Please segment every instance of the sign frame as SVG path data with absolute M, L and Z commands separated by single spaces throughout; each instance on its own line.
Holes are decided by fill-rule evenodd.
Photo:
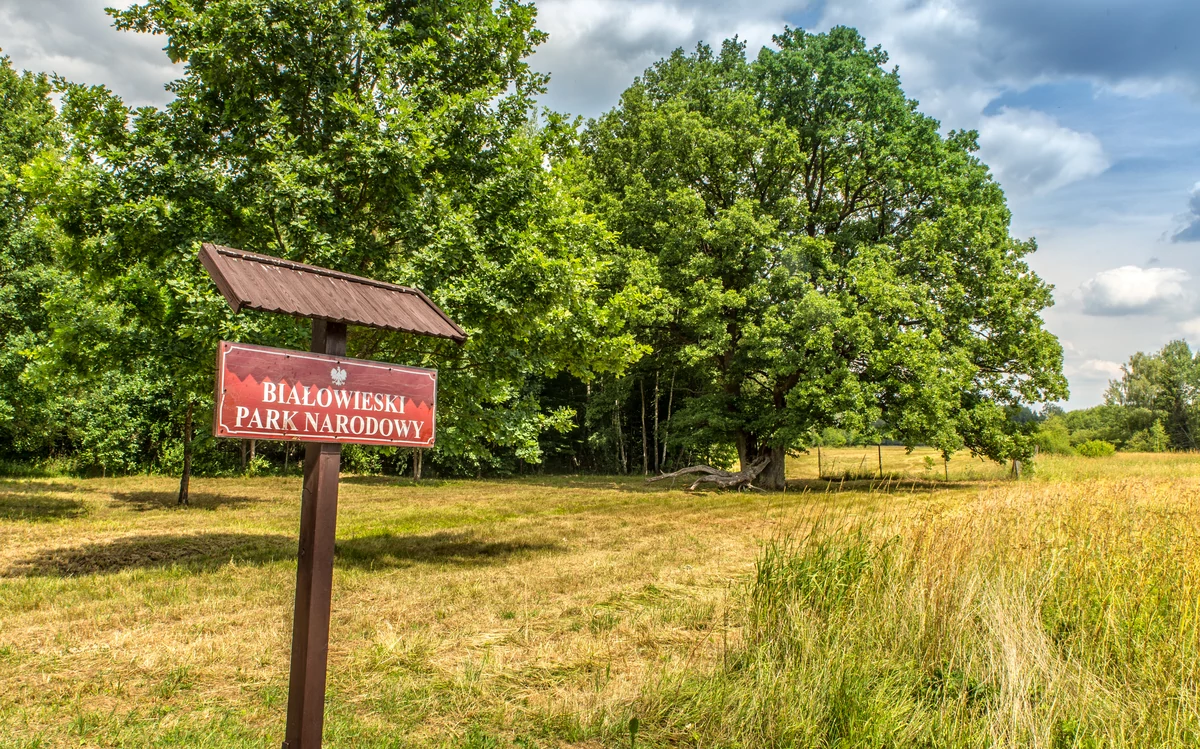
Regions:
M 357 444 L 391 447 L 428 448 L 434 447 L 436 436 L 438 370 L 333 355 L 225 341 L 221 341 L 218 347 L 216 365 L 216 384 L 214 400 L 213 436 L 217 438 L 259 439 L 298 442 Z M 261 355 L 320 362 L 343 370 L 345 376 L 345 367 L 401 373 L 417 377 L 428 377 L 432 384 L 427 404 L 429 412 L 428 427 L 428 439 L 373 438 L 355 434 L 351 431 L 322 434 L 302 430 L 238 428 L 224 423 L 225 407 L 229 391 L 226 381 L 228 355 L 240 351 Z M 318 408 L 327 415 L 335 415 L 339 412 L 331 406 L 304 403 L 299 405 Z M 415 399 L 407 395 L 398 395 L 412 403 Z M 338 388 L 342 387 L 333 381 L 332 386 Z

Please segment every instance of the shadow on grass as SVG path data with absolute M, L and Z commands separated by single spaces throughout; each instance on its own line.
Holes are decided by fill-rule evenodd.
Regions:
M 230 563 L 245 564 L 262 564 L 295 557 L 296 541 L 285 535 L 230 533 L 201 533 L 197 534 L 171 534 L 130 536 L 111 541 L 44 550 L 15 563 L 3 573 L 8 576 L 69 576 L 116 572 L 131 569 L 151 569 L 178 565 L 198 571 L 211 570 Z
M 38 522 L 77 518 L 87 514 L 87 508 L 83 501 L 52 496 L 44 493 L 9 491 L 6 487 L 0 494 L 0 520 Z
M 499 564 L 515 557 L 522 557 L 538 553 L 560 552 L 565 549 L 558 544 L 539 541 L 491 541 L 477 538 L 468 532 L 438 532 L 424 535 L 407 535 L 381 534 L 350 539 L 336 544 L 336 563 L 367 568 L 409 566 L 415 564 L 445 564 L 459 566 L 481 566 Z
M 214 570 L 230 563 L 256 565 L 296 559 L 297 543 L 294 537 L 279 534 L 199 533 L 130 536 L 107 542 L 44 550 L 15 563 L 2 573 L 12 577 L 59 577 L 109 573 L 135 569 L 152 569 L 178 566 L 198 572 Z M 466 566 L 499 564 L 508 559 L 534 553 L 560 551 L 557 544 L 529 541 L 488 541 L 475 538 L 467 533 L 436 533 L 422 536 L 402 536 L 387 534 L 349 539 L 336 545 L 335 565 L 371 569 L 411 566 L 415 564 L 443 564 Z
M 81 487 L 73 483 L 55 481 L 49 482 L 42 481 L 38 482 L 18 479 L 7 479 L 0 476 L 0 495 L 7 494 L 44 494 L 49 491 L 57 493 L 72 493 L 81 491 Z
M 139 491 L 135 492 L 111 492 L 113 500 L 138 512 L 181 508 L 177 501 L 178 497 L 177 491 Z M 219 494 L 190 492 L 188 509 L 214 510 L 222 507 L 236 508 L 256 501 L 250 497 Z

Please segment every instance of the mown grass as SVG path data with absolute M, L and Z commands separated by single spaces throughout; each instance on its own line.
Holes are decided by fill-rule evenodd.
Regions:
M 1188 456 L 1116 456 L 1107 459 L 1045 458 L 1027 481 L 1001 481 L 1007 469 L 951 459 L 949 484 L 921 456 L 885 451 L 885 481 L 816 482 L 815 455 L 792 460 L 787 494 L 689 494 L 632 479 L 562 478 L 422 483 L 348 477 L 340 496 L 326 736 L 329 747 L 487 747 L 630 746 L 629 719 L 638 717 L 637 747 L 880 746 L 1192 746 L 1199 739 L 1200 462 Z M 177 509 L 168 478 L 0 480 L 0 746 L 278 746 L 284 720 L 299 481 L 291 478 L 195 480 L 193 508 Z

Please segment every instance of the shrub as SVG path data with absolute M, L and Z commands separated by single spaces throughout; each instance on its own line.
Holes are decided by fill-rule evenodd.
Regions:
M 845 432 L 839 429 L 832 427 L 827 427 L 821 434 L 822 445 L 830 447 L 841 447 L 847 445 L 847 438 Z
M 1134 452 L 1165 452 L 1169 447 L 1169 438 L 1160 420 L 1155 422 L 1151 427 L 1134 433 L 1123 449 Z
M 1111 456 L 1115 451 L 1115 447 L 1112 443 L 1102 440 L 1097 440 L 1093 439 L 1082 443 L 1075 447 L 1077 453 L 1082 456 L 1089 457 L 1104 457 Z
M 1041 452 L 1065 455 L 1073 454 L 1074 450 L 1071 446 L 1071 435 L 1066 420 L 1060 416 L 1052 416 L 1040 425 L 1035 437 L 1035 441 Z

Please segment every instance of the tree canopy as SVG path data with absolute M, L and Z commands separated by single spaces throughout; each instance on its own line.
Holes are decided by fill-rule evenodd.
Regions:
M 190 414 L 203 424 L 211 408 L 213 356 L 219 338 L 303 348 L 307 324 L 260 313 L 232 316 L 195 258 L 200 241 L 212 241 L 420 288 L 468 331 L 466 346 L 396 333 L 352 330 L 349 354 L 440 369 L 439 430 L 433 468 L 448 473 L 504 472 L 548 460 L 561 467 L 628 470 L 640 439 L 644 471 L 697 459 L 748 464 L 769 456 L 765 485 L 781 486 L 785 453 L 817 443 L 828 430 L 973 451 L 998 459 L 1028 455 L 1035 426 L 1017 417 L 1021 406 L 1064 396 L 1060 346 L 1041 324 L 1051 291 L 1025 264 L 1036 244 L 1011 237 L 1004 195 L 978 157 L 975 132 L 943 132 L 904 94 L 884 52 L 845 27 L 820 35 L 787 28 L 752 61 L 739 41 L 672 54 L 635 81 L 612 111 L 583 125 L 535 107 L 547 81 L 526 60 L 542 39 L 532 5 L 513 1 L 444 3 L 427 0 L 150 0 L 111 12 L 120 29 L 162 36 L 168 57 L 184 66 L 166 107 L 130 109 L 107 88 L 0 69 L 0 275 L 0 334 L 5 335 L 0 421 L 9 458 L 70 454 L 78 470 L 177 470 L 185 450 L 196 446 L 200 471 L 225 470 L 235 452 L 207 436 L 187 440 Z M 396 452 L 351 450 L 351 468 L 403 465 Z
M 86 283 L 65 305 L 59 352 L 86 352 L 70 370 L 92 373 L 139 368 L 146 382 L 177 405 L 210 401 L 212 356 L 219 336 L 296 346 L 306 334 L 303 326 L 259 315 L 233 321 L 195 259 L 199 241 L 215 241 L 422 288 L 472 336 L 465 347 L 396 334 L 354 331 L 350 354 L 439 367 L 442 377 L 440 455 L 472 469 L 495 462 L 498 446 L 536 463 L 541 432 L 569 422 L 571 412 L 541 409 L 535 380 L 563 371 L 587 380 L 597 372 L 619 372 L 643 351 L 623 327 L 630 299 L 623 289 L 602 283 L 611 237 L 546 164 L 567 128 L 556 119 L 541 127 L 531 119 L 543 81 L 523 60 L 544 36 L 533 28 L 533 9 L 519 3 L 262 2 L 254 0 L 152 2 L 114 11 L 117 27 L 163 35 L 172 60 L 187 63 L 184 76 L 168 86 L 176 96 L 165 108 L 130 111 L 106 89 L 64 84 L 64 112 L 76 157 L 61 166 L 63 187 L 50 197 L 64 227 L 63 261 Z
M 1024 262 L 1036 245 L 1012 238 L 1003 193 L 978 158 L 975 132 L 939 133 L 938 125 L 902 93 L 898 73 L 885 69 L 886 55 L 846 27 L 823 34 L 786 30 L 752 62 L 738 40 L 727 40 L 718 52 L 702 44 L 692 55 L 679 51 L 651 68 L 622 95 L 620 105 L 591 124 L 585 137 L 592 205 L 622 240 L 652 258 L 665 301 L 646 333 L 658 352 L 684 363 L 702 387 L 683 406 L 678 418 L 707 440 L 735 442 L 743 466 L 766 452 L 775 456 L 766 485 L 781 486 L 785 451 L 809 445 L 823 427 L 879 427 L 907 444 L 929 443 L 948 451 L 964 446 L 996 459 L 1026 456 L 1032 448 L 1027 429 L 1007 415 L 1021 403 L 1057 400 L 1066 393 L 1058 341 L 1043 328 L 1040 313 L 1052 303 L 1050 289 Z
M 38 427 L 42 424 L 57 422 L 61 415 L 52 413 L 53 405 L 31 380 L 30 366 L 35 352 L 48 339 L 49 323 L 43 301 L 60 280 L 59 272 L 48 256 L 48 240 L 38 214 L 40 204 L 27 188 L 27 183 L 57 158 L 63 145 L 57 114 L 50 98 L 52 84 L 46 75 L 15 72 L 8 57 L 0 55 L 0 445 L 9 445 L 6 451 L 18 455 L 35 455 L 55 450 L 58 432 Z

